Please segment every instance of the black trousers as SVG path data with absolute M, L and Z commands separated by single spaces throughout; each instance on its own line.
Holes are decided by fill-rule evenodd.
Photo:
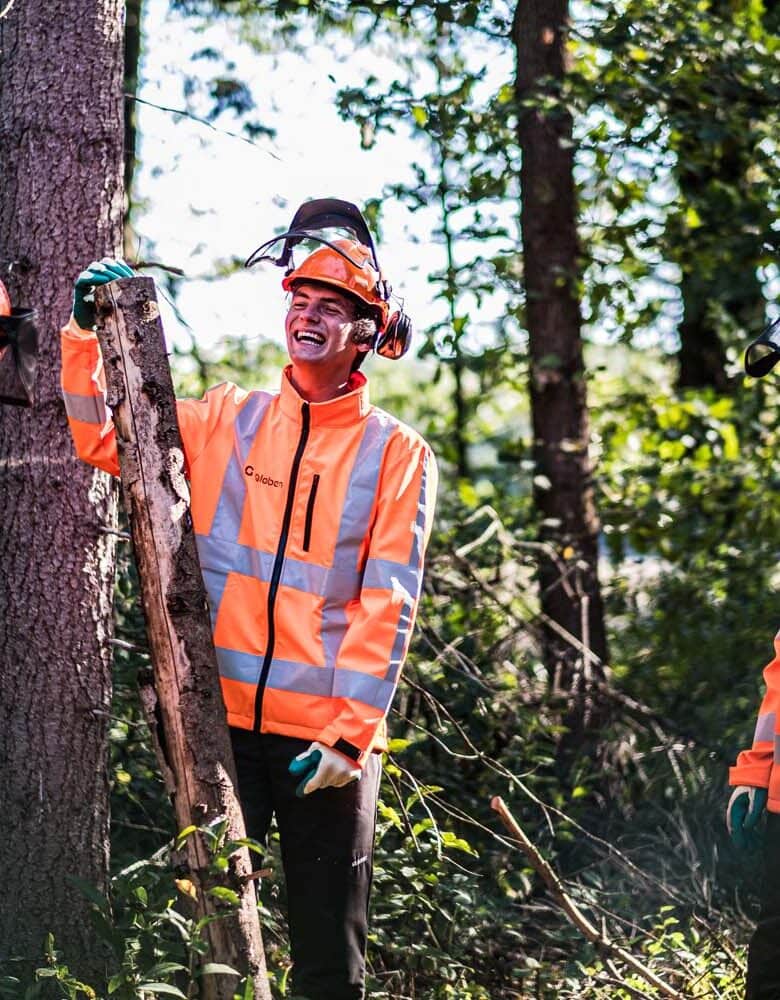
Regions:
M 780 814 L 768 813 L 764 840 L 764 864 L 761 893 L 761 907 L 758 922 L 749 946 L 747 979 L 745 1000 L 780 1000 Z
M 370 754 L 362 778 L 341 788 L 322 788 L 300 799 L 294 794 L 298 781 L 287 772 L 291 759 L 308 748 L 310 741 L 231 728 L 239 791 L 248 835 L 264 844 L 273 814 L 277 819 L 287 891 L 292 963 L 292 992 L 297 1000 L 363 1000 L 369 899 L 373 867 L 373 850 L 381 761 L 378 754 Z

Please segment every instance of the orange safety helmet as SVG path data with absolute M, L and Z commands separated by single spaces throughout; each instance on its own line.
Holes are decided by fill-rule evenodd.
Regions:
M 346 239 L 337 239 L 330 245 L 320 247 L 308 256 L 302 263 L 283 278 L 282 285 L 285 291 L 293 291 L 297 283 L 308 281 L 331 286 L 360 300 L 372 309 L 380 332 L 386 327 L 389 313 L 389 304 L 379 293 L 380 276 L 374 265 L 370 250 L 360 243 Z
M 382 275 L 372 238 L 365 220 L 355 204 L 337 199 L 318 199 L 303 203 L 296 212 L 288 231 L 268 240 L 255 250 L 245 262 L 247 268 L 266 260 L 287 269 L 281 286 L 288 292 L 300 281 L 310 281 L 333 286 L 365 303 L 373 312 L 377 327 L 374 349 L 380 356 L 393 360 L 401 358 L 409 348 L 413 331 L 412 322 L 402 308 L 390 313 L 391 285 Z M 311 239 L 324 245 L 312 253 L 295 269 L 292 260 L 293 248 L 304 239 Z M 354 234 L 354 239 L 339 238 L 331 242 L 315 234 L 327 228 L 342 228 Z M 285 245 L 277 258 L 270 253 L 270 247 L 283 240 Z

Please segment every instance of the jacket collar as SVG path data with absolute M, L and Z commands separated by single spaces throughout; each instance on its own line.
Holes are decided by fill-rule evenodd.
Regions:
M 328 401 L 317 403 L 309 403 L 310 417 L 310 426 L 348 426 L 353 425 L 365 417 L 370 410 L 368 379 L 360 372 L 354 372 L 349 379 L 349 392 Z M 292 365 L 284 367 L 281 380 L 280 405 L 283 413 L 298 423 L 302 422 L 302 407 L 306 401 L 300 396 L 290 380 Z

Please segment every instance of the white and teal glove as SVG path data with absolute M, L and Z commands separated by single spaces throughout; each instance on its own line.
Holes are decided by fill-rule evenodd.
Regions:
M 734 845 L 740 849 L 745 849 L 748 845 L 748 835 L 756 826 L 766 806 L 768 794 L 767 789 L 747 786 L 736 786 L 733 791 L 728 803 L 726 813 L 726 822 L 728 831 Z
M 331 748 L 315 741 L 307 749 L 292 760 L 288 769 L 290 774 L 301 779 L 295 794 L 302 797 L 318 789 L 328 787 L 341 787 L 362 777 L 362 771 L 351 759 Z
M 94 299 L 94 290 L 97 285 L 106 284 L 115 280 L 134 276 L 133 270 L 123 261 L 106 257 L 99 261 L 92 262 L 87 269 L 79 274 L 74 284 L 73 315 L 77 324 L 82 330 L 91 330 L 95 327 L 96 317 Z

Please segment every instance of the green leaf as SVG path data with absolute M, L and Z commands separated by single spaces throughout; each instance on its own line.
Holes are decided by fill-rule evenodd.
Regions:
M 442 831 L 441 836 L 442 843 L 446 847 L 462 851 L 473 856 L 478 856 L 476 850 L 464 839 L 459 837 L 451 831 Z
M 233 1000 L 254 1000 L 254 991 L 253 982 L 251 976 L 247 976 L 245 980 L 243 980 L 243 990 L 239 993 L 234 994 Z
M 109 995 L 116 991 L 121 986 L 125 983 L 125 973 L 118 973 L 110 977 L 107 984 L 107 991 Z
M 723 442 L 723 454 L 726 459 L 730 461 L 735 461 L 739 456 L 739 443 L 737 434 L 735 428 L 732 424 L 725 424 L 721 426 L 720 431 Z
M 417 125 L 422 128 L 427 124 L 429 117 L 427 110 L 421 105 L 413 105 L 411 109 L 414 120 Z
M 184 842 L 191 834 L 197 831 L 197 826 L 193 825 L 190 825 L 181 830 L 177 836 L 176 845 L 178 850 Z
M 205 963 L 199 971 L 198 975 L 228 974 L 229 975 L 240 976 L 239 972 L 231 966 L 222 963 L 208 962 L 210 963 Z
M 138 993 L 141 994 L 145 993 L 162 994 L 178 997 L 183 1000 L 187 1000 L 186 995 L 178 988 L 170 984 L 154 982 L 143 983 L 138 986 Z
M 411 740 L 400 738 L 390 739 L 388 743 L 388 752 L 393 753 L 399 753 L 406 749 L 411 744 Z
M 698 229 L 702 224 L 702 222 L 698 212 L 692 207 L 688 207 L 685 213 L 685 223 L 689 229 Z
M 170 975 L 174 973 L 182 971 L 187 972 L 187 967 L 180 963 L 171 961 L 165 961 L 157 964 L 146 971 L 146 975 L 152 977 L 159 978 Z
M 394 807 L 388 806 L 384 803 L 380 801 L 378 804 L 378 812 L 381 818 L 389 822 L 398 829 L 402 829 L 403 825 L 400 815 Z
M 230 903 L 237 906 L 240 902 L 240 895 L 235 891 L 223 886 L 218 886 L 208 890 L 208 894 L 216 898 Z

